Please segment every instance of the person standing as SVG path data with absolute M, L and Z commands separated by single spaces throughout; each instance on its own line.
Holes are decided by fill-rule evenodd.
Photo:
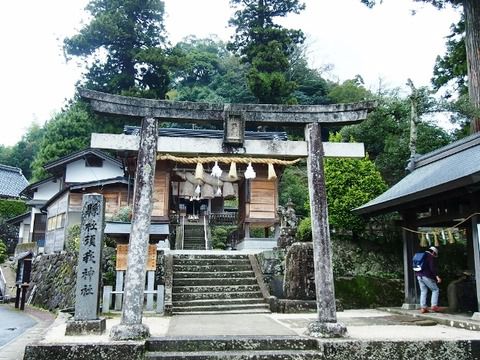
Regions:
M 438 256 L 438 250 L 435 246 L 431 246 L 425 253 L 424 265 L 420 271 L 416 272 L 417 279 L 420 287 L 420 313 L 427 313 L 429 311 L 426 305 L 428 290 L 432 291 L 431 300 L 431 304 L 430 311 L 439 313 L 440 309 L 438 306 L 439 290 L 438 284 L 443 280 L 438 276 L 436 263 L 436 259 Z

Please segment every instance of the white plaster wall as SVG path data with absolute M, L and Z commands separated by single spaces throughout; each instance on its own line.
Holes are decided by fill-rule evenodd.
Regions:
M 124 174 L 123 168 L 107 160 L 103 161 L 103 167 L 85 167 L 85 159 L 80 159 L 71 163 L 67 164 L 66 169 L 65 178 L 65 182 L 70 183 L 87 182 L 123 176 Z
M 33 199 L 36 200 L 48 200 L 60 190 L 60 181 L 56 181 L 52 180 L 52 181 L 47 182 L 38 186 L 37 190 L 33 195 Z

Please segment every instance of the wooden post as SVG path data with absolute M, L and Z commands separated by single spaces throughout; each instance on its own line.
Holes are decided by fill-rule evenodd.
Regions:
M 472 236 L 474 252 L 475 273 L 476 287 L 476 293 L 477 301 L 480 310 L 480 216 L 476 215 L 473 216 L 471 221 L 472 231 Z M 480 320 L 480 312 L 475 312 L 471 318 L 475 320 Z
M 415 250 L 414 242 L 415 238 L 415 234 L 404 229 L 402 230 L 403 246 L 404 277 L 404 286 L 405 298 L 404 303 L 402 306 L 403 309 L 415 309 L 417 302 L 417 293 L 416 278 L 413 270 L 411 261 L 413 257 Z M 412 228 L 411 217 L 407 214 L 403 214 L 404 221 L 403 226 L 407 228 Z
M 327 203 L 324 176 L 323 155 L 324 157 L 321 135 L 321 126 L 317 123 L 307 125 L 305 138 L 308 143 L 307 171 L 308 179 L 314 260 L 316 295 L 318 318 L 317 320 L 309 324 L 307 332 L 310 336 L 321 337 L 342 337 L 346 332 L 346 326 L 337 322 L 333 277 L 332 259 L 329 228 Z
M 112 328 L 109 336 L 114 340 L 137 340 L 146 338 L 150 334 L 147 326 L 142 323 L 146 267 L 149 241 L 149 230 L 153 205 L 152 200 L 158 137 L 157 122 L 155 118 L 147 117 L 142 120 L 142 124 L 135 180 L 134 204 L 131 231 L 129 241 L 127 270 L 125 278 L 124 297 L 121 322 Z
M 123 291 L 124 274 L 124 270 L 118 270 L 116 272 L 115 292 Z M 118 293 L 116 294 L 115 295 L 115 304 L 114 309 L 118 311 L 119 309 L 120 311 L 122 307 L 122 303 L 123 295 Z

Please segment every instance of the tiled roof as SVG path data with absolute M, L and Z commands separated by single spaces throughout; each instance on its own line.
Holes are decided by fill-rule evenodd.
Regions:
M 28 185 L 28 181 L 24 176 L 20 168 L 3 165 L 0 165 L 0 197 L 19 197 L 20 192 Z
M 354 211 L 360 214 L 365 214 L 375 212 L 382 212 L 393 211 L 399 206 L 415 200 L 439 194 L 443 192 L 480 182 L 480 133 L 478 133 L 421 156 L 415 159 L 415 167 L 413 171 L 392 187 L 376 198 L 356 209 Z

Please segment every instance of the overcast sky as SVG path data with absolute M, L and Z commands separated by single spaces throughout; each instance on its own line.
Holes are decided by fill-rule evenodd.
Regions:
M 460 17 L 454 9 L 439 11 L 428 5 L 419 5 L 410 0 L 385 0 L 383 5 L 368 9 L 357 0 L 305 0 L 307 8 L 302 14 L 289 17 L 282 24 L 294 28 L 300 28 L 308 35 L 309 55 L 312 66 L 321 67 L 332 63 L 334 69 L 327 75 L 331 78 L 342 81 L 360 74 L 372 90 L 377 89 L 379 83 L 391 87 L 403 86 L 409 76 L 417 86 L 429 84 L 436 56 L 445 52 L 445 36 L 449 34 L 450 25 Z M 3 130 L 0 134 L 0 144 L 13 145 L 18 141 L 32 122 L 42 124 L 60 110 L 67 99 L 73 95 L 74 85 L 80 78 L 82 70 L 76 61 L 66 62 L 62 50 L 62 38 L 75 34 L 86 17 L 83 10 L 88 0 L 23 0 L 23 1 L 0 1 L 0 37 L 2 48 L 0 59 L 1 78 L 0 101 Z M 232 13 L 228 0 L 165 0 L 166 12 L 166 25 L 170 41 L 174 43 L 191 34 L 201 38 L 214 33 L 226 42 L 234 31 L 226 26 Z M 411 11 L 416 9 L 416 15 L 412 16 Z

